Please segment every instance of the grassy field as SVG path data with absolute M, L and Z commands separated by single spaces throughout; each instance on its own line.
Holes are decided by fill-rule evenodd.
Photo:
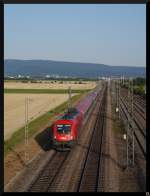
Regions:
M 57 94 L 61 94 L 68 93 L 68 89 L 4 89 L 4 93 L 33 93 L 31 94 L 35 93 L 39 93 L 37 94 L 41 93 L 41 94 L 45 93 L 48 94 L 46 93 Z M 72 90 L 71 89 L 71 93 L 82 93 L 90 91 L 92 89 L 78 90 L 74 90 L 76 89 Z
M 67 103 L 67 101 L 65 102 L 54 109 L 49 111 L 42 115 L 37 118 L 29 123 L 29 137 L 30 137 L 39 131 L 53 118 L 57 115 L 61 113 L 66 109 L 68 101 Z M 4 156 L 6 156 L 11 149 L 15 147 L 18 143 L 20 143 L 24 141 L 24 127 L 20 128 L 20 129 L 13 133 L 12 137 L 4 142 Z M 80 95 L 74 95 L 76 96 L 72 97 L 72 103 L 76 102 L 83 94 L 78 94 Z

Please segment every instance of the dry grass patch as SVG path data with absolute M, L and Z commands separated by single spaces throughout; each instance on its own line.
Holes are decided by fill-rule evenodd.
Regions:
M 81 90 L 92 89 L 96 87 L 96 82 L 90 81 L 92 82 L 86 82 L 88 81 L 82 82 L 80 85 L 78 81 L 74 81 L 68 82 L 69 81 L 61 83 L 60 82 L 60 81 L 55 82 L 51 83 L 51 81 L 38 83 L 34 83 L 28 82 L 29 83 L 17 82 L 6 82 L 5 80 L 4 84 L 4 88 L 7 89 L 58 89 L 56 90 L 63 89 L 68 89 L 70 87 L 73 89 L 77 90 L 77 89 Z

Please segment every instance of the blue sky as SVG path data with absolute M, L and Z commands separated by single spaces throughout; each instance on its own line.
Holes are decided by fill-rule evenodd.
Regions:
M 105 4 L 81 4 L 71 5 L 61 4 L 57 5 L 51 4 L 34 4 L 6 5 L 5 3 L 4 10 L 4 55 L 5 59 L 44 59 L 64 61 L 100 63 L 111 65 L 145 66 L 146 66 L 146 5 L 141 5 L 123 4 L 117 5 Z

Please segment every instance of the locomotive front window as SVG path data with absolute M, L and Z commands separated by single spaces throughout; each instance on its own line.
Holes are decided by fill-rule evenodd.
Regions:
M 71 125 L 67 125 L 66 123 L 66 125 L 64 124 L 62 125 L 57 125 L 57 130 L 59 133 L 63 133 L 66 134 L 70 132 L 71 130 Z

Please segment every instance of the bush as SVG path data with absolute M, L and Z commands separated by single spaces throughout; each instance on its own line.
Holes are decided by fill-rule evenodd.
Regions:
M 24 83 L 28 83 L 28 81 L 27 80 L 23 80 L 20 82 Z

